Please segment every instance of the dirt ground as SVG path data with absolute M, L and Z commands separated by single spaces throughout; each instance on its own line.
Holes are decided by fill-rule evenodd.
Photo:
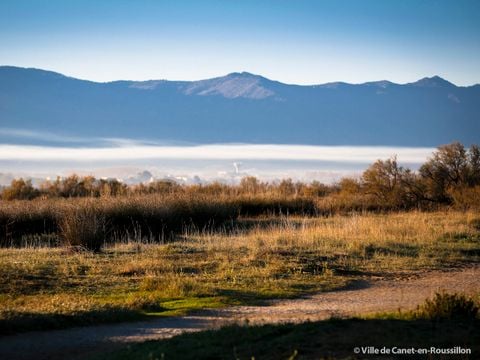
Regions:
M 117 349 L 130 343 L 171 337 L 187 331 L 199 331 L 237 322 L 262 323 L 297 322 L 326 319 L 333 316 L 340 317 L 387 311 L 404 310 L 412 309 L 439 290 L 451 292 L 463 292 L 469 294 L 480 293 L 480 264 L 466 268 L 447 271 L 435 271 L 389 279 L 367 279 L 356 282 L 347 289 L 318 294 L 300 299 L 276 301 L 270 302 L 268 306 L 239 306 L 216 310 L 206 310 L 187 316 L 130 323 L 113 324 L 41 332 L 41 331 L 19 334 L 0 338 L 0 359 L 18 360 L 33 359 L 85 359 L 90 355 Z

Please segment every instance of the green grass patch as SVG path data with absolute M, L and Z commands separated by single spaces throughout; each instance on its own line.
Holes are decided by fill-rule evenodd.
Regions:
M 224 307 L 228 304 L 228 299 L 221 297 L 199 297 L 195 298 L 191 298 L 179 299 L 167 301 L 160 302 L 160 306 L 162 309 L 162 311 L 156 312 L 146 312 L 147 315 L 152 316 L 174 316 L 185 315 L 192 311 L 199 310 L 207 308 L 217 308 Z

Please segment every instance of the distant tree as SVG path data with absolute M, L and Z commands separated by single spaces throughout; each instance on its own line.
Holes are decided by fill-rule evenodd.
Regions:
M 78 190 L 79 196 L 99 197 L 98 183 L 94 176 L 87 176 L 80 179 L 78 186 Z
M 175 181 L 169 180 L 158 180 L 148 184 L 148 193 L 170 194 L 172 194 L 180 191 L 181 190 L 181 186 L 177 183 Z
M 475 186 L 480 185 L 480 147 L 477 145 L 472 145 L 469 150 L 467 155 L 468 155 L 469 168 L 468 179 L 468 186 Z
M 10 187 L 5 187 L 2 191 L 2 199 L 7 200 L 30 200 L 39 196 L 41 191 L 33 187 L 31 180 L 25 180 L 22 178 L 12 180 Z
M 362 175 L 362 187 L 364 192 L 369 195 L 373 195 L 381 204 L 399 208 L 404 208 L 411 207 L 417 200 L 417 194 L 414 187 L 416 183 L 416 177 L 410 170 L 399 166 L 396 157 L 393 157 L 385 161 L 379 160 L 370 166 Z
M 333 186 L 329 186 L 319 182 L 320 181 L 313 181 L 312 183 L 308 184 L 301 184 L 299 191 L 299 193 L 303 196 L 309 197 L 312 196 L 319 197 L 323 197 L 333 192 L 334 191 L 334 187 Z
M 247 194 L 252 195 L 257 194 L 257 193 L 260 189 L 261 184 L 260 183 L 256 177 L 252 176 L 246 176 L 248 177 L 243 177 L 240 182 L 240 188 L 241 192 Z
M 99 182 L 99 191 L 100 195 L 105 197 L 125 195 L 128 191 L 128 186 L 123 183 L 122 183 L 116 179 L 101 179 Z
M 340 180 L 338 185 L 340 190 L 341 195 L 348 195 L 359 194 L 361 191 L 361 185 L 358 179 L 351 177 L 345 177 Z
M 61 193 L 63 197 L 78 197 L 83 195 L 83 192 L 81 187 L 79 183 L 80 183 L 80 180 L 78 176 L 79 175 L 73 174 L 66 178 L 61 181 Z
M 277 189 L 278 193 L 282 196 L 287 196 L 296 195 L 297 193 L 297 188 L 295 184 L 293 182 L 291 178 L 289 178 L 281 181 L 278 185 Z
M 456 142 L 448 145 L 441 146 L 426 163 L 422 165 L 419 171 L 425 186 L 426 196 L 433 201 L 444 203 L 450 203 L 453 199 L 451 193 L 465 187 L 473 187 L 480 184 L 480 151 L 478 146 L 474 145 L 468 150 L 460 143 Z

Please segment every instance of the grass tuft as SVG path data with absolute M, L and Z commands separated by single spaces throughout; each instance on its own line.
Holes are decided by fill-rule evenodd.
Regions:
M 424 304 L 418 307 L 416 314 L 417 318 L 422 318 L 434 320 L 443 320 L 447 319 L 462 320 L 472 320 L 476 318 L 479 310 L 479 308 L 473 299 L 461 294 L 436 293 L 432 299 L 427 299 Z

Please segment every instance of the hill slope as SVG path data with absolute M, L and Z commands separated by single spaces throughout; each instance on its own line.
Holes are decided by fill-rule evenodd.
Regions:
M 50 71 L 3 66 L 0 70 L 0 127 L 38 132 L 48 132 L 74 136 L 116 137 L 204 143 L 230 142 L 341 145 L 376 145 L 433 146 L 458 140 L 467 144 L 480 142 L 480 86 L 459 87 L 439 77 L 425 78 L 413 83 L 400 85 L 386 81 L 371 82 L 357 85 L 342 83 L 333 83 L 311 86 L 288 85 L 248 73 L 233 73 L 222 77 L 194 82 L 157 80 L 139 82 L 131 81 L 118 81 L 107 83 L 98 83 L 71 78 Z M 0 140 L 6 142 L 12 141 L 4 134 Z

